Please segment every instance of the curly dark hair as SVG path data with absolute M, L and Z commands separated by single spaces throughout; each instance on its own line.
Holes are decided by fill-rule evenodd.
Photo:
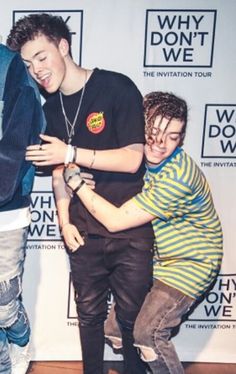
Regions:
M 171 93 L 166 92 L 156 91 L 157 92 L 152 92 L 144 96 L 143 105 L 144 109 L 145 123 L 145 132 L 147 137 L 150 137 L 152 134 L 154 124 L 156 117 L 160 115 L 163 118 L 168 118 L 169 122 L 173 119 L 179 120 L 183 123 L 183 127 L 181 135 L 183 140 L 185 135 L 187 123 L 187 116 L 188 110 L 186 102 L 182 99 L 178 97 Z
M 44 35 L 51 42 L 58 46 L 59 43 L 62 38 L 66 39 L 69 45 L 69 52 L 71 56 L 71 33 L 69 28 L 65 22 L 62 17 L 49 14 L 45 13 L 35 13 L 23 17 L 18 20 L 12 28 L 9 35 L 8 34 L 6 45 L 11 49 L 19 52 L 24 44 L 29 41 L 34 40 L 35 36 Z

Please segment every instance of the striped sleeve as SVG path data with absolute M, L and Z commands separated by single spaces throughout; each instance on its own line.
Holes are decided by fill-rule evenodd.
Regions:
M 188 205 L 186 205 L 186 196 L 190 196 L 192 192 L 190 187 L 180 180 L 170 178 L 166 177 L 165 179 L 159 180 L 156 179 L 154 184 L 153 182 L 149 189 L 144 190 L 133 198 L 134 203 L 151 214 L 163 220 L 168 220 L 174 217 L 181 216 L 188 212 Z

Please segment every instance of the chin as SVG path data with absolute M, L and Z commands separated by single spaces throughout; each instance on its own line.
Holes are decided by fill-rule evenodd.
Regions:
M 162 160 L 154 158 L 146 158 L 146 163 L 150 166 L 155 166 L 159 165 L 162 161 Z
M 54 87 L 48 86 L 44 86 L 44 90 L 45 90 L 50 93 L 54 92 L 56 91 L 52 88 Z

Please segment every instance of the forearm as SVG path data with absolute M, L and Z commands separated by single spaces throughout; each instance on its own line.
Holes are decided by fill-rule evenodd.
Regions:
M 62 172 L 62 168 L 60 167 L 56 169 L 55 169 L 53 173 L 53 177 L 52 182 L 54 194 L 56 202 L 56 204 L 58 215 L 59 225 L 61 228 L 70 221 L 69 214 L 70 194 L 69 196 L 66 185 L 63 178 Z
M 134 144 L 123 148 L 108 150 L 93 150 L 89 149 L 77 148 L 76 155 L 76 161 L 75 161 L 78 165 L 93 169 L 108 171 L 121 172 L 135 173 L 138 169 L 142 161 L 143 155 L 143 144 Z
M 89 188 L 85 183 L 76 191 L 77 195 L 81 200 L 89 212 L 100 222 L 105 226 L 107 230 L 111 232 L 115 232 L 125 230 L 130 228 L 139 226 L 151 221 L 154 217 L 140 208 L 132 200 L 129 200 L 121 206 L 117 207 L 109 202 Z
M 81 178 L 80 169 L 77 165 L 73 164 L 64 169 L 63 174 L 64 181 L 70 188 L 81 200 L 89 212 L 110 231 L 114 232 L 123 230 L 142 225 L 153 220 L 154 217 L 146 211 L 140 207 L 131 199 L 119 207 L 117 207 L 96 193 L 88 187 L 83 179 Z
M 107 230 L 111 232 L 118 231 L 124 229 L 124 227 L 120 226 L 119 217 L 119 209 L 99 195 L 93 191 L 85 184 L 78 190 L 77 194 L 89 212 L 91 214 L 100 222 L 105 226 Z M 116 222 L 116 227 L 113 226 L 112 222 Z M 111 221 L 111 217 L 113 218 Z
M 40 137 L 45 143 L 40 147 L 37 145 L 32 145 L 27 147 L 26 156 L 26 161 L 32 161 L 34 165 L 39 166 L 57 165 L 62 164 L 76 163 L 77 165 L 93 169 L 114 172 L 121 172 L 134 173 L 138 170 L 143 158 L 143 152 L 144 146 L 140 143 L 136 143 L 115 149 L 102 150 L 81 148 L 69 145 L 57 138 L 41 134 Z

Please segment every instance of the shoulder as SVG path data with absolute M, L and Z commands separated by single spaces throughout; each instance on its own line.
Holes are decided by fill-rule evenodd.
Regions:
M 175 168 L 175 167 L 180 171 L 185 171 L 187 167 L 193 167 L 197 166 L 195 162 L 191 157 L 191 156 L 186 153 L 183 148 L 177 148 L 176 152 L 172 160 L 172 167 Z
M 21 57 L 20 57 L 19 53 L 11 50 L 6 46 L 2 44 L 0 44 L 0 51 L 1 63 L 4 62 L 9 62 L 13 59 L 15 58 L 22 61 Z
M 2 57 L 5 60 L 1 61 L 1 77 L 6 76 L 6 80 L 5 85 L 8 88 L 16 89 L 23 86 L 30 85 L 33 80 L 29 75 L 29 73 L 22 59 L 19 54 L 12 51 L 6 51 Z
M 201 172 L 201 171 L 195 160 L 187 153 L 182 149 L 181 150 L 177 156 L 178 161 L 179 159 L 179 163 L 178 163 L 181 170 L 186 171 L 186 167 L 187 168 L 191 169 L 192 172 Z
M 136 85 L 132 80 L 132 79 L 127 76 L 126 75 L 119 72 L 112 71 L 96 68 L 95 68 L 94 72 L 96 77 L 103 82 L 103 84 L 114 88 L 121 89 L 126 89 L 128 88 L 133 89 L 138 91 L 138 89 Z
M 189 170 L 193 170 L 191 165 L 192 161 L 192 160 L 187 154 L 181 147 L 178 147 L 169 158 L 164 161 L 163 165 L 161 165 L 160 179 L 167 181 L 167 180 L 171 180 L 176 182 L 181 183 L 184 181 L 186 174 Z
M 176 157 L 176 163 L 177 173 L 179 180 L 182 180 L 185 184 L 191 186 L 189 187 L 193 187 L 200 182 L 201 184 L 205 178 L 205 177 L 202 171 L 194 159 L 187 153 L 182 149 Z

